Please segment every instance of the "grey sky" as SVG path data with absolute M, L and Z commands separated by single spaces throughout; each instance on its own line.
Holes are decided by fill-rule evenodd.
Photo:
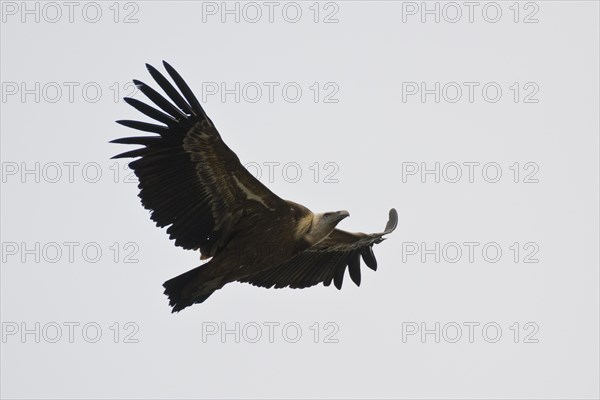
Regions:
M 1 272 L 2 398 L 398 397 L 403 398 L 598 398 L 598 388 L 598 271 L 599 31 L 597 2 L 481 2 L 474 8 L 427 2 L 434 14 L 423 13 L 420 2 L 368 2 L 227 3 L 232 13 L 223 13 L 222 2 L 108 2 L 47 5 L 21 2 L 2 2 L 1 49 L 2 268 Z M 176 67 L 200 99 L 228 145 L 277 194 L 318 211 L 348 209 L 352 215 L 339 226 L 350 231 L 381 231 L 392 206 L 399 211 L 400 227 L 374 250 L 380 266 L 376 274 L 363 266 L 362 286 L 357 289 L 346 275 L 343 291 L 321 286 L 304 290 L 269 290 L 231 283 L 203 303 L 172 316 L 161 286 L 164 281 L 199 265 L 199 254 L 175 247 L 164 231 L 156 228 L 137 198 L 136 180 L 109 157 L 124 149 L 107 141 L 134 133 L 114 123 L 118 119 L 145 119 L 119 99 L 131 93 L 130 78 L 153 83 L 143 63 L 159 66 L 163 58 Z

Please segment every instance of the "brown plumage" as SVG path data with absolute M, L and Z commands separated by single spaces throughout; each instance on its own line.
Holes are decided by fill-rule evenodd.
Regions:
M 148 71 L 171 101 L 139 80 L 132 81 L 159 109 L 132 98 L 124 98 L 126 102 L 163 125 L 127 120 L 116 121 L 125 126 L 156 135 L 116 139 L 111 143 L 136 144 L 144 147 L 120 154 L 112 158 L 138 158 L 129 164 L 139 179 L 140 197 L 145 208 L 151 211 L 151 217 L 159 227 L 168 227 L 167 232 L 176 245 L 191 250 L 199 250 L 202 258 L 210 261 L 164 283 L 165 293 L 169 298 L 173 313 L 196 303 L 201 303 L 214 292 L 230 282 L 238 281 L 269 288 L 305 288 L 321 283 L 327 286 L 333 282 L 339 290 L 347 267 L 354 283 L 361 285 L 360 263 L 361 257 L 369 268 L 375 270 L 377 266 L 371 246 L 384 240 L 383 236 L 393 231 L 397 224 L 397 212 L 392 208 L 384 231 L 376 234 L 350 233 L 335 228 L 338 223 L 350 214 L 345 211 L 316 214 L 299 204 L 282 199 L 273 193 L 245 169 L 236 155 L 223 141 L 219 133 L 184 80 L 168 63 L 162 62 L 177 89 L 156 69 L 147 64 Z

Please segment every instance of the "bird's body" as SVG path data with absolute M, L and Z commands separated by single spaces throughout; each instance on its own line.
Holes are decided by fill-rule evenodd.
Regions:
M 161 227 L 169 226 L 167 231 L 178 246 L 201 251 L 201 257 L 210 261 L 166 282 L 164 286 L 174 312 L 196 303 L 200 303 L 229 282 L 239 281 L 265 287 L 285 287 L 302 288 L 321 283 L 328 285 L 333 281 L 339 289 L 347 266 L 354 282 L 360 285 L 360 256 L 374 270 L 376 265 L 371 246 L 383 240 L 382 236 L 394 230 L 398 220 L 395 210 L 390 211 L 390 219 L 384 232 L 376 234 L 350 233 L 334 228 L 348 214 L 347 210 L 318 214 L 299 204 L 279 198 L 246 170 L 235 153 L 226 145 L 185 82 L 169 64 L 163 63 L 181 94 L 154 67 L 148 66 L 148 70 L 173 103 L 143 83 L 134 80 L 139 89 L 164 112 L 155 109 L 135 99 L 124 99 L 139 111 L 164 124 L 158 125 L 135 121 L 117 121 L 123 125 L 159 135 L 118 139 L 112 142 L 146 146 L 114 157 L 141 157 L 129 164 L 139 178 L 140 197 L 145 208 L 152 211 L 151 218 Z

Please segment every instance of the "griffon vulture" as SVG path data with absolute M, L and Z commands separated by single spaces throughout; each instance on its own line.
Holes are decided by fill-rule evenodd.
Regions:
M 143 206 L 151 212 L 151 217 L 158 227 L 168 227 L 167 232 L 176 245 L 187 249 L 200 251 L 201 259 L 211 258 L 208 262 L 165 282 L 163 286 L 173 312 L 177 312 L 191 305 L 205 301 L 212 293 L 230 282 L 238 281 L 268 288 L 306 288 L 322 283 L 327 287 L 332 282 L 340 290 L 346 269 L 356 285 L 361 283 L 360 258 L 371 269 L 376 270 L 377 265 L 371 246 L 384 241 L 383 236 L 393 231 L 397 224 L 397 213 L 393 208 L 389 213 L 389 220 L 383 232 L 374 234 L 352 233 L 336 229 L 336 225 L 350 214 L 346 211 L 314 213 L 304 206 L 278 197 L 244 168 L 236 154 L 225 144 L 215 126 L 181 76 L 167 62 L 162 63 L 177 89 L 155 68 L 146 64 L 149 73 L 171 101 L 138 79 L 132 82 L 159 108 L 154 108 L 134 98 L 123 100 L 161 125 L 122 119 L 118 124 L 157 135 L 129 137 L 113 140 L 112 143 L 140 145 L 144 146 L 118 155 L 112 158 L 138 158 L 128 164 L 139 179 L 140 198 Z

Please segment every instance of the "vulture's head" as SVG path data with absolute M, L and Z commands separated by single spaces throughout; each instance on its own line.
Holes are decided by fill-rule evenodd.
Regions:
M 349 216 L 349 212 L 345 210 L 341 210 L 341 211 L 318 213 L 313 214 L 312 222 L 308 231 L 305 237 L 311 244 L 316 244 L 329 235 L 335 228 L 340 221 Z

